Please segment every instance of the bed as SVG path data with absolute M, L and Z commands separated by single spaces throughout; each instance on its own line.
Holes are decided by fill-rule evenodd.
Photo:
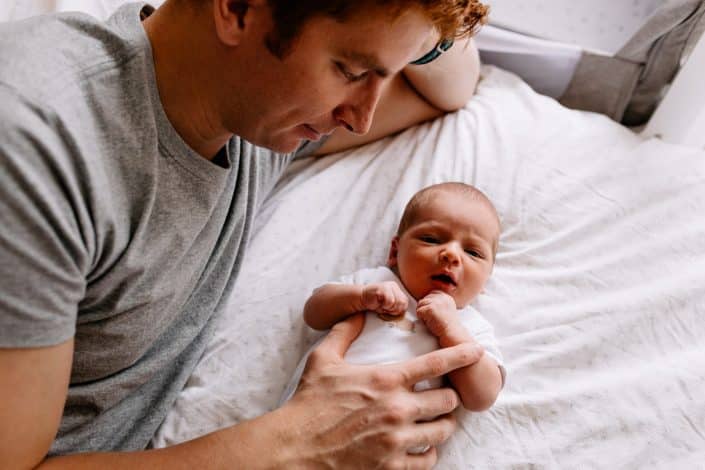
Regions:
M 570 110 L 535 92 L 514 74 L 486 65 L 476 97 L 464 109 L 375 143 L 326 158 L 297 160 L 263 205 L 240 277 L 213 340 L 152 443 L 157 447 L 170 445 L 267 412 L 274 407 L 299 358 L 317 336 L 304 325 L 300 310 L 313 287 L 359 268 L 384 263 L 388 243 L 406 200 L 419 188 L 442 180 L 466 181 L 484 190 L 497 206 L 503 225 L 495 269 L 485 291 L 474 304 L 495 326 L 508 369 L 508 380 L 495 406 L 483 413 L 458 412 L 459 430 L 440 450 L 439 468 L 698 468 L 705 462 L 705 242 L 705 151 L 642 137 L 599 114 Z
M 705 232 L 705 152 L 700 145 L 683 146 L 647 136 L 673 134 L 689 128 L 690 141 L 705 134 L 691 129 L 705 118 L 703 105 L 679 129 L 672 117 L 683 103 L 682 96 L 657 126 L 640 135 L 600 114 L 571 110 L 536 92 L 517 76 L 496 67 L 484 66 L 477 94 L 464 109 L 369 145 L 324 158 L 296 160 L 261 208 L 241 274 L 209 347 L 152 442 L 154 448 L 171 445 L 259 415 L 274 408 L 301 355 L 319 337 L 301 319 L 302 304 L 315 286 L 357 269 L 384 263 L 388 244 L 406 200 L 421 187 L 443 181 L 463 181 L 481 188 L 495 203 L 503 224 L 495 269 L 486 288 L 474 304 L 494 326 L 508 369 L 507 383 L 494 407 L 484 413 L 457 412 L 459 429 L 440 450 L 439 469 L 703 468 L 705 458 Z M 122 0 L 105 0 L 94 7 L 106 13 Z M 9 3 L 15 13 L 31 4 Z M 691 75 L 701 74 L 704 59 Z M 705 54 L 705 42 L 701 41 L 698 54 Z

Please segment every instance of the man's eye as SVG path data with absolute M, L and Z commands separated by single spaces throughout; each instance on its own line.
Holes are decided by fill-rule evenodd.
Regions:
M 362 74 L 356 75 L 351 72 L 347 69 L 345 65 L 339 62 L 335 62 L 336 66 L 341 73 L 348 82 L 357 82 L 362 80 L 367 77 L 368 72 L 363 72 Z

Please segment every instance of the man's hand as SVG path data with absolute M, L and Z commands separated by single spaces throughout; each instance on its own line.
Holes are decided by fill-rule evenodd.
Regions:
M 364 315 L 358 314 L 335 325 L 327 337 L 310 356 L 297 392 L 287 404 L 275 411 L 172 447 L 137 452 L 76 454 L 50 459 L 44 463 L 47 468 L 166 468 L 175 469 L 202 468 L 225 469 L 234 467 L 252 469 L 285 468 L 289 469 L 328 468 L 344 469 L 395 468 L 430 469 L 437 460 L 436 446 L 448 439 L 457 424 L 450 413 L 460 404 L 459 395 L 449 387 L 417 393 L 411 391 L 415 383 L 476 363 L 483 353 L 469 343 L 439 350 L 403 363 L 375 366 L 350 365 L 344 362 L 343 356 L 364 325 Z M 432 446 L 424 454 L 407 455 L 407 449 L 426 445 Z M 432 421 L 418 421 L 441 415 Z
M 453 336 L 456 336 L 464 331 L 454 299 L 446 293 L 441 291 L 433 291 L 418 301 L 416 313 L 419 319 L 423 321 L 428 330 L 435 336 L 440 339 Z
M 481 357 L 482 351 L 470 344 L 438 350 L 402 363 L 366 366 L 346 364 L 343 359 L 344 354 L 361 330 L 364 323 L 364 316 L 358 314 L 335 325 L 327 337 L 310 356 L 296 395 L 278 412 L 284 415 L 279 417 L 291 432 L 282 444 L 290 446 L 287 453 L 294 468 L 308 468 L 322 466 L 337 468 L 430 468 L 437 460 L 436 446 L 448 439 L 456 425 L 451 413 L 459 404 L 459 396 L 450 387 L 417 393 L 412 392 L 413 385 L 420 381 L 441 376 L 453 370 L 475 363 Z M 407 449 L 427 445 L 431 446 L 424 454 L 408 455 Z
M 378 283 L 365 285 L 362 292 L 362 310 L 372 311 L 378 313 L 396 316 L 405 314 L 408 304 L 408 299 L 397 283 L 392 281 Z

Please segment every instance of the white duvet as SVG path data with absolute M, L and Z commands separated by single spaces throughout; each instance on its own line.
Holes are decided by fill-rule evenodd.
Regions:
M 465 109 L 371 145 L 342 154 L 297 162 L 264 205 L 230 304 L 207 351 L 154 440 L 157 447 L 179 442 L 272 410 L 298 360 L 316 336 L 301 321 L 302 304 L 315 286 L 357 269 L 384 263 L 388 244 L 406 200 L 421 187 L 441 181 L 460 180 L 479 186 L 495 203 L 503 224 L 496 266 L 485 292 L 474 304 L 495 327 L 508 370 L 506 385 L 493 409 L 483 413 L 458 412 L 460 428 L 440 452 L 439 468 L 515 469 L 658 468 L 704 468 L 705 457 L 705 152 L 643 139 L 603 116 L 563 108 L 551 99 L 538 95 L 514 75 L 486 66 L 477 95 Z

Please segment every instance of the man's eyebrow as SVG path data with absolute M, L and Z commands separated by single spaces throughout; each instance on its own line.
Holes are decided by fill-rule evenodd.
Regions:
M 374 71 L 378 75 L 383 78 L 391 75 L 391 72 L 386 68 L 380 65 L 378 60 L 375 56 L 354 51 L 343 51 L 342 55 L 348 60 L 355 63 L 363 68 Z

